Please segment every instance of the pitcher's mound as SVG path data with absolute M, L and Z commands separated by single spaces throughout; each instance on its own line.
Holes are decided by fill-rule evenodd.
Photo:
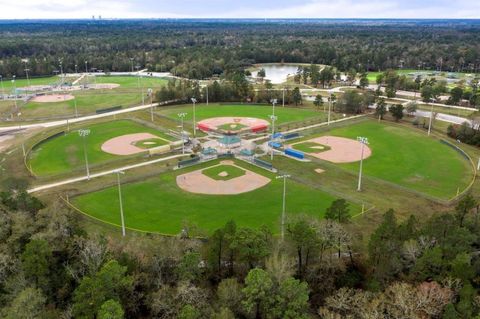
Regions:
M 76 97 L 70 94 L 53 94 L 51 95 L 45 95 L 37 96 L 30 100 L 33 102 L 42 103 L 48 103 L 61 102 L 65 101 L 72 100 Z

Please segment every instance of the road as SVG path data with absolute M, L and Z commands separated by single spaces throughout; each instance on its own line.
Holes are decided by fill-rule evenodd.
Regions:
M 140 163 L 127 166 L 119 167 L 115 169 L 105 171 L 93 174 L 90 174 L 90 178 L 83 176 L 69 179 L 49 184 L 47 184 L 35 187 L 28 190 L 29 193 L 32 193 L 53 188 L 74 183 L 104 176 L 114 173 L 118 171 L 126 171 L 132 169 L 166 161 L 177 158 L 183 157 L 186 155 L 178 154 L 179 155 L 174 155 L 167 157 L 145 162 Z
M 117 115 L 146 109 L 162 105 L 169 104 L 175 101 L 168 101 L 166 102 L 148 104 L 132 107 L 110 112 L 106 113 L 90 115 L 76 118 L 74 117 L 69 119 L 52 121 L 48 122 L 28 124 L 24 125 L 2 126 L 0 128 L 0 132 L 12 130 L 17 129 L 44 128 L 59 126 L 67 126 L 65 125 L 96 119 Z

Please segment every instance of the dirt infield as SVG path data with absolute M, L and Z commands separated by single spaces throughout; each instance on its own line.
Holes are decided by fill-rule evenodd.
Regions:
M 193 193 L 211 195 L 234 195 L 249 192 L 267 185 L 271 180 L 268 178 L 248 170 L 242 167 L 235 165 L 233 161 L 226 160 L 217 165 L 177 176 L 176 181 L 178 186 L 183 190 Z M 237 167 L 245 171 L 245 175 L 227 180 L 215 180 L 203 174 L 202 171 L 219 165 L 229 165 Z
M 75 99 L 74 95 L 68 94 L 53 94 L 51 95 L 45 95 L 37 96 L 31 99 L 32 102 L 42 103 L 46 103 L 61 102 Z
M 101 147 L 102 151 L 112 154 L 117 155 L 130 155 L 148 151 L 147 149 L 141 148 L 134 145 L 135 143 L 140 141 L 155 138 L 159 138 L 153 134 L 147 133 L 136 133 L 134 134 L 129 134 L 116 137 L 109 140 L 103 143 Z
M 322 152 L 314 153 L 307 153 L 310 155 L 316 157 L 320 159 L 329 161 L 335 163 L 347 163 L 359 161 L 361 160 L 361 150 L 362 144 L 355 140 L 341 137 L 329 136 L 324 136 L 312 139 L 307 141 L 299 142 L 298 144 L 306 142 L 312 142 L 324 145 L 330 147 L 330 149 Z M 372 152 L 370 148 L 365 144 L 363 158 L 365 159 L 371 156 Z M 292 144 L 291 147 L 295 148 L 295 144 Z
M 268 121 L 256 118 L 244 117 L 214 117 L 216 118 L 211 118 L 200 121 L 197 124 L 199 128 L 206 127 L 212 130 L 216 130 L 221 129 L 222 125 L 227 131 L 229 126 L 233 130 L 238 131 L 238 126 L 242 126 L 248 129 L 251 129 L 260 126 L 268 126 L 269 122 Z M 238 125 L 234 127 L 230 125 Z

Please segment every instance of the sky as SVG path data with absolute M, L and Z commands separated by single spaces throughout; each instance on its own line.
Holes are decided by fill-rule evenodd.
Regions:
M 176 0 L 68 0 L 0 0 L 0 19 L 87 19 L 93 16 L 105 18 L 396 18 L 400 19 L 411 18 L 475 18 L 480 18 L 480 0 L 302 0 Z

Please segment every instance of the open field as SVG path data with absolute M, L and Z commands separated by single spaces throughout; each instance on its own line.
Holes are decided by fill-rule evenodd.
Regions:
M 56 137 L 44 142 L 32 150 L 30 154 L 28 163 L 36 175 L 51 175 L 65 172 L 85 166 L 82 138 L 78 135 L 78 130 L 73 130 L 64 135 Z M 171 137 L 155 129 L 147 127 L 133 121 L 123 120 L 90 125 L 81 128 L 91 130 L 86 140 L 86 144 L 89 164 L 92 165 L 104 163 L 113 160 L 121 158 L 121 156 L 110 154 L 101 150 L 102 144 L 108 140 L 115 137 L 127 134 L 140 133 L 150 133 L 156 136 L 171 140 Z
M 427 137 L 419 132 L 400 126 L 384 124 L 373 121 L 368 121 L 357 124 L 334 129 L 321 135 L 328 135 L 344 137 L 354 139 L 358 136 L 363 136 L 368 138 L 373 155 L 364 161 L 364 174 L 390 182 L 439 198 L 448 199 L 456 195 L 457 189 L 463 190 L 470 182 L 472 178 L 472 169 L 470 163 L 457 152 L 448 146 L 443 144 L 439 140 Z M 349 170 L 358 171 L 359 163 L 338 164 Z
M 50 85 L 60 83 L 61 79 L 59 76 L 50 76 L 48 77 L 38 77 L 30 78 L 27 82 L 27 78 L 16 79 L 15 82 L 15 86 L 18 90 L 18 88 L 26 87 L 30 84 L 31 86 L 38 85 Z M 4 77 L 3 82 L 4 94 L 12 93 L 14 84 L 11 80 L 13 79 L 5 79 Z M 70 82 L 71 78 L 66 78 L 66 82 Z M 0 86 L 0 92 L 2 90 Z
M 165 173 L 141 182 L 122 185 L 123 200 L 126 226 L 140 230 L 170 234 L 178 234 L 185 225 L 196 225 L 208 233 L 222 226 L 229 220 L 235 220 L 239 226 L 258 227 L 265 225 L 277 233 L 279 232 L 282 199 L 283 181 L 275 179 L 275 174 L 239 161 L 234 161 L 237 165 L 271 179 L 270 183 L 266 186 L 250 192 L 237 195 L 204 195 L 194 194 L 181 190 L 176 184 L 176 176 L 187 172 L 209 167 L 218 164 L 217 160 L 185 169 Z M 293 181 L 288 181 L 287 206 L 287 215 L 304 213 L 321 218 L 335 197 L 328 194 Z M 79 196 L 73 199 L 72 203 L 80 209 L 94 217 L 116 225 L 120 224 L 117 187 L 111 187 L 100 191 Z M 351 211 L 354 215 L 360 211 L 358 206 L 352 204 Z
M 149 88 L 159 88 L 167 84 L 168 80 L 163 78 L 157 78 L 146 76 L 140 78 L 135 76 L 97 76 L 95 80 L 97 84 L 98 83 L 112 83 L 119 84 L 121 88 L 138 88 L 142 86 L 145 88 L 145 92 Z M 89 81 L 92 81 L 92 77 L 89 77 Z
M 203 104 L 199 104 L 196 108 L 196 120 L 199 121 L 205 119 L 216 117 L 249 117 L 262 119 L 270 121 L 270 116 L 272 113 L 272 106 L 264 105 L 232 104 L 211 104 L 207 105 Z M 278 118 L 276 122 L 278 124 L 300 121 L 312 118 L 317 118 L 326 119 L 328 114 L 308 108 L 281 107 L 277 105 L 275 108 L 275 114 Z M 176 119 L 178 118 L 177 114 L 180 112 L 184 112 L 188 113 L 185 118 L 186 120 L 191 121 L 193 120 L 193 110 L 191 105 L 185 105 L 172 108 L 168 108 L 158 111 L 161 114 Z
M 145 100 L 146 104 L 150 100 L 147 96 L 147 89 L 151 87 L 154 91 L 167 83 L 166 79 L 160 78 L 144 77 L 141 81 L 139 78 L 130 76 L 101 76 L 93 77 L 91 76 L 83 80 L 78 84 L 93 83 L 101 84 L 106 83 L 120 84 L 120 87 L 112 89 L 95 89 L 72 91 L 67 92 L 75 97 L 75 100 L 63 101 L 48 103 L 39 103 L 31 101 L 27 103 L 17 100 L 21 114 L 20 119 L 29 119 L 47 117 L 75 116 L 75 103 L 76 105 L 78 114 L 89 114 L 94 112 L 99 109 L 107 108 L 117 106 L 127 107 L 140 104 L 142 100 L 141 85 L 143 84 Z M 61 79 L 58 77 L 48 77 L 31 80 L 31 85 L 52 84 Z M 14 101 L 0 102 L 0 115 L 10 113 L 13 109 Z M 26 86 L 26 80 L 19 80 L 16 87 Z M 66 78 L 66 81 L 73 80 L 73 78 Z M 5 84 L 5 92 L 9 86 Z

